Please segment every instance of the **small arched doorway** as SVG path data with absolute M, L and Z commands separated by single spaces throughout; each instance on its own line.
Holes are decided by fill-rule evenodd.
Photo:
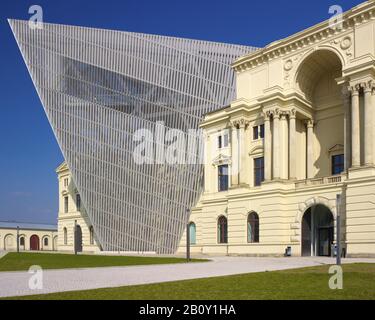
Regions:
M 75 251 L 78 252 L 82 252 L 82 230 L 80 226 L 81 225 L 76 225 L 75 236 Z
M 36 235 L 32 235 L 30 238 L 30 250 L 34 251 L 38 251 L 40 248 L 39 237 Z
M 318 204 L 307 209 L 304 214 L 302 221 L 302 256 L 331 256 L 331 246 L 334 240 L 334 221 L 332 212 L 325 205 Z

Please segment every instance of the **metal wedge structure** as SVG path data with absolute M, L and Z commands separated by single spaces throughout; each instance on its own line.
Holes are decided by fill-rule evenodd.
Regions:
M 188 219 L 188 208 L 194 205 L 202 191 L 203 167 L 199 160 L 188 163 L 136 163 L 133 152 L 138 145 L 133 136 L 137 130 L 144 129 L 155 132 L 159 123 L 163 123 L 166 129 L 179 129 L 187 140 L 189 129 L 197 129 L 204 114 L 229 103 L 235 96 L 234 73 L 230 65 L 236 58 L 254 51 L 252 47 L 137 33 L 44 23 L 41 28 L 30 28 L 28 21 L 8 20 L 62 152 L 70 170 L 98 239 L 104 251 L 125 251 L 171 253 L 175 252 Z M 184 155 L 197 160 L 199 155 L 193 151 L 186 150 Z M 160 146 L 156 140 L 148 140 L 148 146 L 153 150 Z M 162 147 L 168 148 L 169 143 L 163 139 Z

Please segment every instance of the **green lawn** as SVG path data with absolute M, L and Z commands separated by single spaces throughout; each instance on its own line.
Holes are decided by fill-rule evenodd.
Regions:
M 171 299 L 224 300 L 272 299 L 375 299 L 375 264 L 352 264 L 344 266 L 344 290 L 332 290 L 328 288 L 329 275 L 328 270 L 329 266 L 322 266 L 284 271 L 268 272 L 231 276 L 172 282 L 157 284 L 79 291 L 22 297 L 18 297 L 14 299 L 108 299 L 153 300 Z
M 124 266 L 139 265 L 164 264 L 179 263 L 185 263 L 187 259 L 170 257 L 150 257 L 128 256 L 115 256 L 93 255 L 54 254 L 42 253 L 18 253 L 12 252 L 0 259 L 0 271 L 13 271 L 28 270 L 31 265 L 38 265 L 45 269 L 83 268 L 92 267 Z M 206 261 L 208 260 L 192 260 L 192 262 L 199 262 Z

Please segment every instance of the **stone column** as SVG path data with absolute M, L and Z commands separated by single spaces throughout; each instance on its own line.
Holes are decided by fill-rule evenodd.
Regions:
M 235 187 L 239 185 L 239 164 L 238 143 L 238 131 L 237 127 L 235 123 L 231 123 L 231 160 L 232 164 L 231 169 L 231 187 Z
M 359 89 L 361 88 L 357 85 L 350 87 L 351 95 L 351 120 L 352 138 L 351 136 L 352 144 L 352 167 L 360 167 L 360 129 L 359 122 L 360 118 L 359 107 Z
M 351 164 L 351 126 L 350 105 L 350 92 L 348 91 L 346 87 L 344 87 L 342 92 L 343 94 L 344 119 L 344 169 L 345 171 L 350 168 Z
M 313 138 L 313 131 L 314 123 L 312 119 L 310 119 L 306 121 L 307 133 L 307 171 L 306 169 L 308 179 L 313 178 L 314 155 Z
M 239 175 L 239 185 L 242 186 L 246 186 L 248 185 L 248 181 L 246 179 L 246 163 L 247 159 L 246 140 L 247 142 L 246 135 L 246 130 L 248 126 L 249 122 L 242 118 L 239 122 Z
M 211 147 L 210 143 L 211 137 L 207 132 L 204 132 L 205 138 L 205 152 L 204 156 L 205 166 L 204 175 L 205 179 L 204 184 L 204 188 L 207 193 L 211 191 L 211 175 L 210 175 L 212 168 L 211 162 L 212 158 Z
M 297 155 L 296 148 L 296 111 L 297 110 L 293 109 L 290 111 L 289 118 L 289 179 L 296 179 L 297 174 L 296 173 L 296 169 L 297 163 L 296 159 Z
M 269 182 L 272 178 L 272 143 L 271 130 L 271 126 L 270 117 L 271 115 L 269 111 L 268 111 L 264 113 L 265 138 L 264 136 L 264 148 L 265 176 L 265 180 Z
M 373 165 L 372 135 L 373 127 L 372 129 L 373 124 L 372 109 L 373 108 L 372 103 L 372 81 L 367 82 L 362 84 L 364 92 L 364 141 L 363 145 L 365 150 L 364 151 L 364 161 L 365 165 Z
M 288 145 L 288 131 L 287 114 L 286 112 L 282 112 L 280 116 L 280 124 L 279 143 L 280 147 L 279 148 L 279 152 L 280 168 L 279 166 L 280 174 L 280 178 L 283 179 L 288 179 L 288 154 L 289 150 Z
M 280 131 L 280 112 L 277 108 L 273 113 L 273 179 L 279 179 L 280 177 L 280 155 L 279 151 Z

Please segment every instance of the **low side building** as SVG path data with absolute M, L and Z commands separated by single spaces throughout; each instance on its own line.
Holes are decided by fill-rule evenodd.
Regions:
M 76 247 L 77 252 L 97 252 L 101 250 L 95 235 L 94 229 L 88 217 L 85 209 L 82 204 L 79 194 L 72 178 L 67 164 L 64 161 L 56 170 L 58 176 L 59 192 L 58 232 L 58 251 L 74 252 Z
M 19 251 L 57 251 L 57 227 L 54 225 L 28 223 L 8 222 L 0 222 L 0 250 L 13 251 L 17 251 L 17 236 L 19 240 Z

